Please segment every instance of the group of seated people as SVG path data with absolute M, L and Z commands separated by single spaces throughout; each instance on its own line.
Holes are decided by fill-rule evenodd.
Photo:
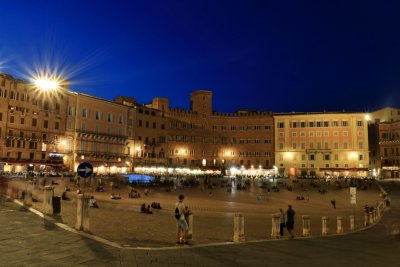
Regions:
M 150 214 L 154 213 L 152 211 L 153 208 L 149 205 L 148 204 L 146 208 L 146 204 L 144 202 L 141 206 L 140 211 L 142 213 Z
M 140 193 L 136 190 L 132 188 L 129 194 L 129 198 L 140 198 Z
M 161 208 L 160 203 L 156 202 L 152 202 L 151 207 L 154 209 L 162 209 L 162 206 Z
M 110 197 L 112 199 L 121 199 L 121 198 L 120 194 L 116 194 L 112 193 Z
M 296 198 L 296 200 L 305 200 L 304 196 L 302 195 L 298 195 Z

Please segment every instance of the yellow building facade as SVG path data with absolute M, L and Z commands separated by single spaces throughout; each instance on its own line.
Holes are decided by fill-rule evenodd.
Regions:
M 279 171 L 283 175 L 293 177 L 304 176 L 308 175 L 315 176 L 321 176 L 325 175 L 336 176 L 353 176 L 364 177 L 368 175 L 369 154 L 368 143 L 368 125 L 367 118 L 364 113 L 283 113 L 281 114 L 274 114 L 275 150 L 275 163 Z

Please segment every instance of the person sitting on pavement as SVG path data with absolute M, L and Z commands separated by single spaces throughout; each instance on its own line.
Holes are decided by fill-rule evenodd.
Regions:
M 66 191 L 63 191 L 62 196 L 62 200 L 69 200 L 69 197 L 68 199 Z
M 142 204 L 140 209 L 141 213 L 146 213 L 146 206 L 144 202 L 143 204 Z
M 97 200 L 93 197 L 95 196 L 91 196 L 90 201 L 90 207 L 99 208 L 98 203 L 97 205 Z
M 150 205 L 148 205 L 146 209 L 146 213 L 148 214 L 152 214 L 153 213 L 152 209 Z

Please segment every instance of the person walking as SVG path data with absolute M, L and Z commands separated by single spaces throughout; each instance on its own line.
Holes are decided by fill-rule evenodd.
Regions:
M 293 232 L 294 228 L 294 221 L 295 211 L 293 210 L 291 205 L 288 205 L 288 210 L 286 212 L 287 219 L 286 223 L 286 227 L 288 231 L 291 236 L 291 238 L 294 238 Z
M 333 199 L 332 198 L 331 203 L 334 209 L 336 209 L 336 201 L 337 200 Z
M 177 235 L 176 233 L 177 240 L 176 244 L 178 245 L 183 244 L 188 244 L 187 238 L 188 234 L 188 226 L 187 222 L 185 218 L 185 204 L 183 203 L 184 197 L 185 196 L 181 194 L 178 198 L 180 202 L 176 203 L 175 213 L 175 217 L 177 221 Z
M 280 219 L 279 217 L 280 226 L 280 235 L 282 238 L 284 234 L 285 220 L 285 214 L 282 208 L 279 209 L 280 213 Z

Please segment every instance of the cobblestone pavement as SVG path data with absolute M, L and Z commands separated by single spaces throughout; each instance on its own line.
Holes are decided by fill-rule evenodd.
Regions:
M 378 224 L 366 230 L 347 235 L 312 238 L 296 238 L 292 240 L 284 240 L 250 243 L 197 247 L 180 247 L 164 249 L 148 249 L 144 250 L 136 249 L 115 248 L 62 229 L 38 216 L 11 202 L 0 205 L 0 266 L 322 266 L 398 266 L 400 247 L 400 236 L 398 232 L 400 223 L 400 185 L 390 186 L 392 202 L 391 209 Z

